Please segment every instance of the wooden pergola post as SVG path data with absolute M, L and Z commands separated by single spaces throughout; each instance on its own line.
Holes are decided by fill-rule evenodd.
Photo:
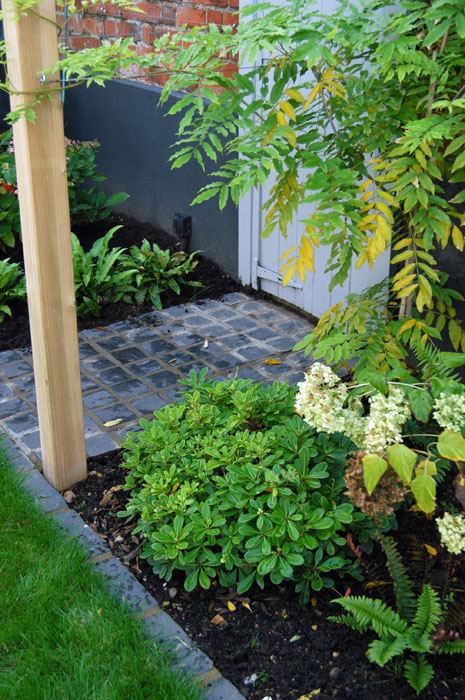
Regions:
M 60 491 L 87 475 L 73 275 L 62 102 L 57 90 L 50 100 L 45 99 L 35 107 L 36 121 L 32 123 L 23 117 L 15 124 L 13 130 L 32 345 L 44 476 Z M 2 0 L 8 72 L 12 90 L 18 93 L 10 96 L 12 110 L 20 105 L 32 105 L 34 97 L 31 93 L 43 89 L 40 74 L 58 61 L 58 47 L 55 0 L 45 0 L 17 20 L 13 0 Z M 59 75 L 48 75 L 47 80 L 59 81 Z M 52 87 L 59 88 L 59 82 L 52 82 Z

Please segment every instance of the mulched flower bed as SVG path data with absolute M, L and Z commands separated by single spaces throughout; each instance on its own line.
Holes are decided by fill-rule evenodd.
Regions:
M 119 215 L 113 215 L 107 219 L 79 226 L 74 226 L 73 229 L 85 251 L 90 249 L 94 241 L 116 225 L 123 225 L 112 237 L 111 247 L 129 248 L 133 245 L 140 245 L 144 238 L 164 249 L 168 249 L 174 252 L 180 250 L 179 242 L 174 238 L 163 231 L 147 223 L 143 224 Z M 197 255 L 198 265 L 187 279 L 201 281 L 204 287 L 198 288 L 183 285 L 179 296 L 170 290 L 161 295 L 164 308 L 203 298 L 219 298 L 228 293 L 241 290 L 242 286 L 230 277 L 215 263 L 204 256 Z M 0 327 L 0 351 L 22 347 L 30 346 L 29 321 L 26 302 L 11 303 L 13 317 L 5 320 Z M 137 306 L 121 302 L 103 306 L 100 318 L 92 317 L 78 318 L 78 329 L 82 330 L 99 326 L 104 326 L 151 311 L 155 308 L 149 303 Z
M 200 589 L 188 594 L 183 590 L 183 575 L 175 574 L 169 583 L 160 580 L 141 556 L 141 546 L 138 537 L 130 533 L 136 524 L 117 517 L 129 497 L 120 487 L 125 481 L 125 472 L 120 468 L 121 454 L 116 452 L 88 461 L 89 479 L 71 487 L 75 497 L 72 505 L 167 611 L 212 659 L 223 675 L 232 681 L 249 700 L 308 700 L 321 700 L 325 698 L 371 700 L 375 696 L 381 700 L 410 700 L 418 696 L 405 682 L 368 661 L 365 652 L 370 639 L 326 619 L 328 615 L 341 613 L 343 609 L 329 602 L 334 598 L 349 594 L 367 594 L 361 584 L 351 579 L 342 581 L 336 577 L 336 588 L 315 593 L 310 605 L 300 607 L 292 585 L 268 586 L 263 591 L 256 587 L 239 597 L 234 590 L 213 586 L 208 592 Z M 129 247 L 145 238 L 163 248 L 179 250 L 173 238 L 151 226 L 113 215 L 110 219 L 83 227 L 73 227 L 84 248 L 88 250 L 96 239 L 118 224 L 125 225 L 114 236 L 113 245 Z M 183 286 L 180 296 L 168 292 L 162 300 L 165 307 L 207 297 L 218 298 L 227 293 L 240 290 L 241 286 L 208 259 L 199 256 L 199 263 L 191 278 L 202 281 L 205 286 L 203 291 Z M 462 657 L 456 656 L 439 656 L 434 660 L 435 678 L 420 696 L 426 700 L 462 700 L 465 696 L 465 676 Z M 420 566 L 425 553 L 423 542 L 440 550 L 435 525 L 420 514 L 400 510 L 398 515 L 399 529 L 396 536 L 405 555 L 414 548 Z M 30 345 L 27 308 L 24 304 L 14 307 L 14 319 L 3 322 L 0 335 L 0 350 Z M 79 329 L 103 326 L 152 310 L 151 304 L 136 308 L 123 302 L 104 307 L 101 318 L 78 319 Z M 382 554 L 376 548 L 371 556 L 363 556 L 368 573 L 366 581 L 389 581 Z M 452 587 L 456 601 L 465 600 L 465 564 L 460 562 L 453 574 Z M 448 491 L 439 495 L 438 503 L 454 503 L 453 489 L 449 483 Z M 436 576 L 444 574 L 444 563 L 439 554 Z M 384 594 L 391 592 L 388 585 L 381 588 Z
M 155 598 L 213 660 L 218 669 L 251 700 L 297 700 L 306 695 L 316 700 L 325 698 L 371 700 L 375 696 L 383 700 L 409 700 L 418 696 L 406 683 L 368 661 L 365 652 L 370 639 L 326 619 L 329 614 L 341 614 L 341 607 L 330 603 L 331 599 L 347 594 L 367 594 L 361 584 L 353 580 L 336 581 L 336 588 L 315 593 L 310 605 L 300 607 L 292 586 L 269 586 L 263 591 L 256 587 L 239 597 L 234 590 L 215 586 L 208 591 L 198 589 L 191 593 L 184 592 L 182 576 L 178 574 L 168 583 L 159 579 L 141 556 L 140 538 L 130 533 L 136 524 L 116 516 L 128 500 L 128 492 L 119 489 L 125 478 L 125 471 L 120 467 L 121 453 L 115 452 L 89 461 L 88 479 L 71 487 L 75 498 L 72 505 Z M 458 700 L 465 697 L 465 677 L 462 657 L 443 655 L 434 660 L 435 678 L 420 696 L 428 700 Z M 399 529 L 396 535 L 404 554 L 411 549 L 416 535 L 419 545 L 413 548 L 421 562 L 423 542 L 440 549 L 435 525 L 418 512 L 398 511 Z M 371 580 L 389 581 L 380 552 L 376 550 L 370 557 L 364 556 Z M 457 601 L 465 597 L 465 566 L 461 562 L 454 571 L 452 586 Z M 445 497 L 448 504 L 453 497 L 451 484 L 439 497 L 439 502 Z M 438 567 L 438 575 L 444 567 L 441 560 Z M 235 606 L 235 610 L 228 609 L 228 602 Z

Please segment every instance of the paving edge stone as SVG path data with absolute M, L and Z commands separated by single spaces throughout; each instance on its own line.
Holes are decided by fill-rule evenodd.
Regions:
M 214 665 L 211 659 L 195 645 L 187 634 L 165 611 L 161 611 L 157 602 L 120 561 L 114 557 L 102 540 L 82 519 L 74 510 L 68 508 L 62 496 L 55 490 L 8 435 L 2 435 L 1 445 L 11 460 L 14 470 L 24 474 L 24 486 L 27 491 L 38 503 L 44 513 L 53 518 L 67 534 L 76 538 L 86 550 L 93 569 L 98 572 L 106 579 L 109 589 L 140 618 L 148 636 L 158 643 L 166 645 L 174 655 L 174 665 L 185 670 L 205 690 L 205 700 L 246 700 L 233 684 L 224 678 Z

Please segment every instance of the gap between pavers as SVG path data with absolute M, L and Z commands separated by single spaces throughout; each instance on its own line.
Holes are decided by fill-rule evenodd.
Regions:
M 106 580 L 109 591 L 125 604 L 130 612 L 140 618 L 149 637 L 155 642 L 166 645 L 173 653 L 175 666 L 186 671 L 205 691 L 205 700 L 246 700 L 231 682 L 224 678 L 207 655 L 196 647 L 184 630 L 166 612 L 162 611 L 158 603 L 119 560 L 113 556 L 111 552 L 97 534 L 88 526 L 76 512 L 68 507 L 64 499 L 47 481 L 30 460 L 11 439 L 4 435 L 0 445 L 5 449 L 15 471 L 23 473 L 25 489 L 38 503 L 43 512 L 57 522 L 66 535 L 77 539 L 87 552 L 90 564 Z

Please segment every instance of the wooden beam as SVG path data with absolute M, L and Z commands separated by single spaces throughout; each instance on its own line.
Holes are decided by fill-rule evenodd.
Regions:
M 22 117 L 13 128 L 32 346 L 44 475 L 60 491 L 87 475 L 73 276 L 62 103 L 59 90 L 49 100 L 44 100 L 35 107 L 36 119 L 34 124 Z M 40 79 L 41 72 L 54 65 L 58 59 L 57 28 L 55 24 L 55 0 L 45 0 L 16 21 L 14 0 L 3 0 L 4 20 L 8 73 L 12 90 L 22 93 L 43 89 Z M 12 110 L 22 104 L 33 105 L 33 95 L 10 95 Z M 59 87 L 59 75 L 47 76 L 54 88 Z

